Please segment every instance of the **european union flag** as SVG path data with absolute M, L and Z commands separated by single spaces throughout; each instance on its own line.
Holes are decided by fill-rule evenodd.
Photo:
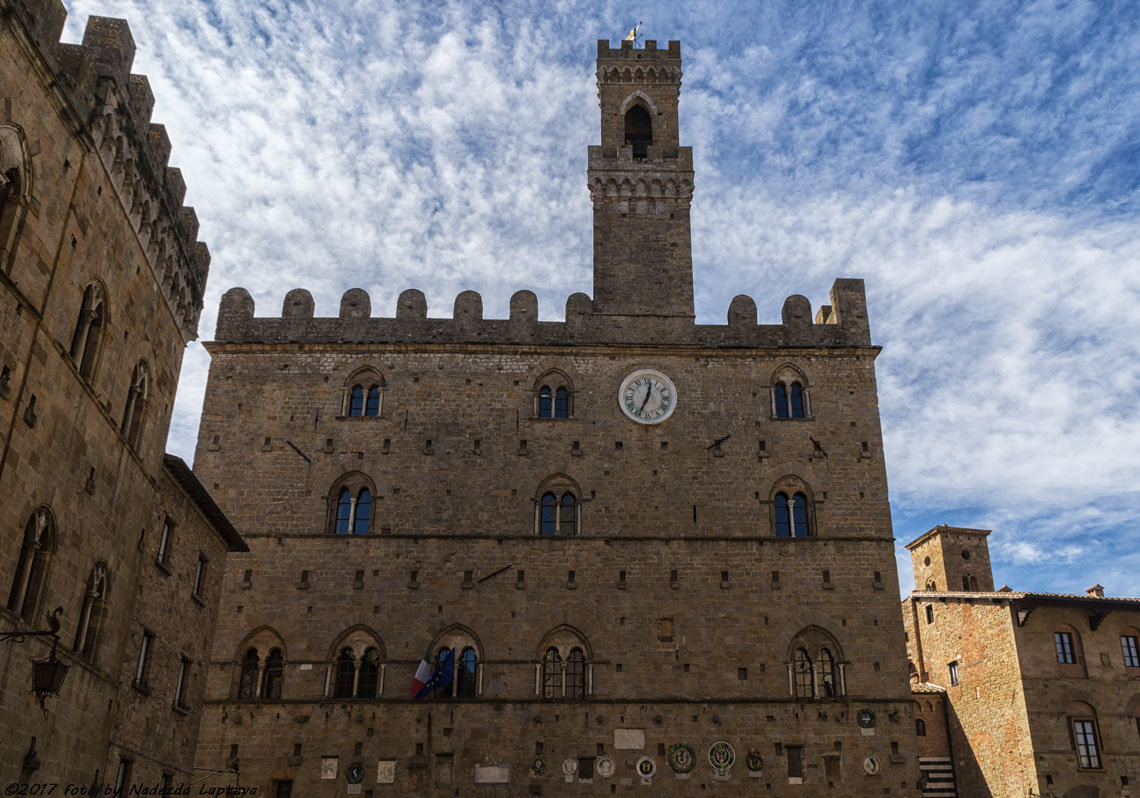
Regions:
M 454 649 L 447 649 L 440 653 L 438 662 L 430 677 L 415 697 L 419 699 L 425 699 L 436 690 L 443 687 L 449 687 L 454 683 L 455 669 L 455 662 Z

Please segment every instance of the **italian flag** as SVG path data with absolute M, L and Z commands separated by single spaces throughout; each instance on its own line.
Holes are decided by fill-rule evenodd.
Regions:
M 417 698 L 424 685 L 429 681 L 431 672 L 430 661 L 431 652 L 430 644 L 417 668 L 411 689 L 411 698 Z

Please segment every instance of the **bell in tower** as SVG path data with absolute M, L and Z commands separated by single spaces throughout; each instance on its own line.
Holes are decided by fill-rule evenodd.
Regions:
M 642 50 L 627 40 L 614 50 L 605 39 L 598 42 L 597 77 L 601 115 L 601 145 L 589 147 L 588 179 L 594 211 L 594 310 L 601 314 L 692 319 L 694 314 L 691 253 L 690 208 L 693 187 L 692 148 L 678 146 L 678 103 L 681 81 L 680 42 L 670 41 L 667 50 L 658 50 L 656 41 L 646 40 Z

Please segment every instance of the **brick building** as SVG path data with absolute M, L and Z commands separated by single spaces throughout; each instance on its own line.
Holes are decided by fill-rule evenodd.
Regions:
M 203 668 L 218 606 L 218 584 L 226 551 L 245 546 L 182 462 L 163 453 L 185 343 L 195 337 L 210 256 L 197 238 L 195 211 L 181 205 L 185 187 L 179 172 L 166 165 L 171 146 L 164 130 L 149 121 L 154 99 L 145 76 L 129 74 L 135 46 L 125 21 L 91 17 L 80 45 L 59 43 L 67 12 L 56 0 L 0 0 L 0 530 L 0 632 L 44 630 L 51 610 L 61 608 L 57 655 L 69 668 L 60 693 L 42 714 L 31 693 L 31 657 L 44 658 L 53 646 L 48 636 L 0 643 L 0 783 L 112 784 L 118 778 L 158 787 L 165 772 L 175 782 L 189 781 L 205 674 Z M 143 627 L 150 633 L 148 651 L 141 650 Z
M 989 531 L 939 526 L 910 543 L 916 590 L 902 603 L 916 704 L 928 710 L 918 737 L 920 758 L 953 761 L 954 779 L 962 796 L 1052 796 L 1056 798 L 1096 798 L 1100 796 L 1127 796 L 1140 771 L 1140 599 L 1107 597 L 1099 584 L 1082 596 L 994 590 L 987 543 Z M 932 693 L 944 699 L 945 734 L 938 725 L 939 702 L 929 700 Z
M 251 295 L 235 287 L 221 301 L 195 463 L 200 477 L 251 548 L 228 558 L 197 757 L 200 768 L 238 769 L 241 781 L 275 796 L 394 795 L 765 794 L 918 795 L 914 706 L 907 682 L 871 339 L 862 280 L 840 279 L 817 314 L 802 295 L 785 300 L 779 324 L 757 324 L 757 305 L 747 295 L 734 298 L 725 325 L 694 324 L 689 214 L 693 190 L 692 150 L 679 144 L 680 44 L 611 47 L 603 40 L 596 56 L 602 143 L 589 148 L 588 183 L 594 210 L 594 296 L 570 295 L 562 322 L 540 322 L 533 292 L 514 293 L 508 319 L 484 319 L 479 294 L 460 293 L 450 318 L 429 317 L 423 293 L 403 291 L 393 317 L 374 316 L 365 291 L 346 291 L 337 318 L 317 318 L 307 290 L 289 291 L 279 317 L 255 317 Z M 430 658 L 456 661 L 454 682 L 427 701 L 410 698 L 413 676 L 426 649 Z

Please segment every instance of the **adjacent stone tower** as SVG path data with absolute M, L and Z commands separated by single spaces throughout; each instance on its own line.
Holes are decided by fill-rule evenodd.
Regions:
M 949 527 L 940 524 L 906 546 L 911 553 L 916 590 L 992 592 L 994 588 L 987 539 L 991 530 Z
M 682 76 L 680 42 L 670 41 L 667 50 L 657 50 L 657 41 L 646 40 L 644 49 L 635 49 L 630 41 L 622 42 L 620 49 L 611 49 L 608 41 L 598 41 L 597 80 L 601 112 L 601 145 L 589 147 L 588 179 L 594 210 L 594 291 L 595 313 L 617 315 L 692 318 L 694 314 L 690 224 L 690 206 L 693 189 L 692 150 L 678 145 L 678 102 Z

